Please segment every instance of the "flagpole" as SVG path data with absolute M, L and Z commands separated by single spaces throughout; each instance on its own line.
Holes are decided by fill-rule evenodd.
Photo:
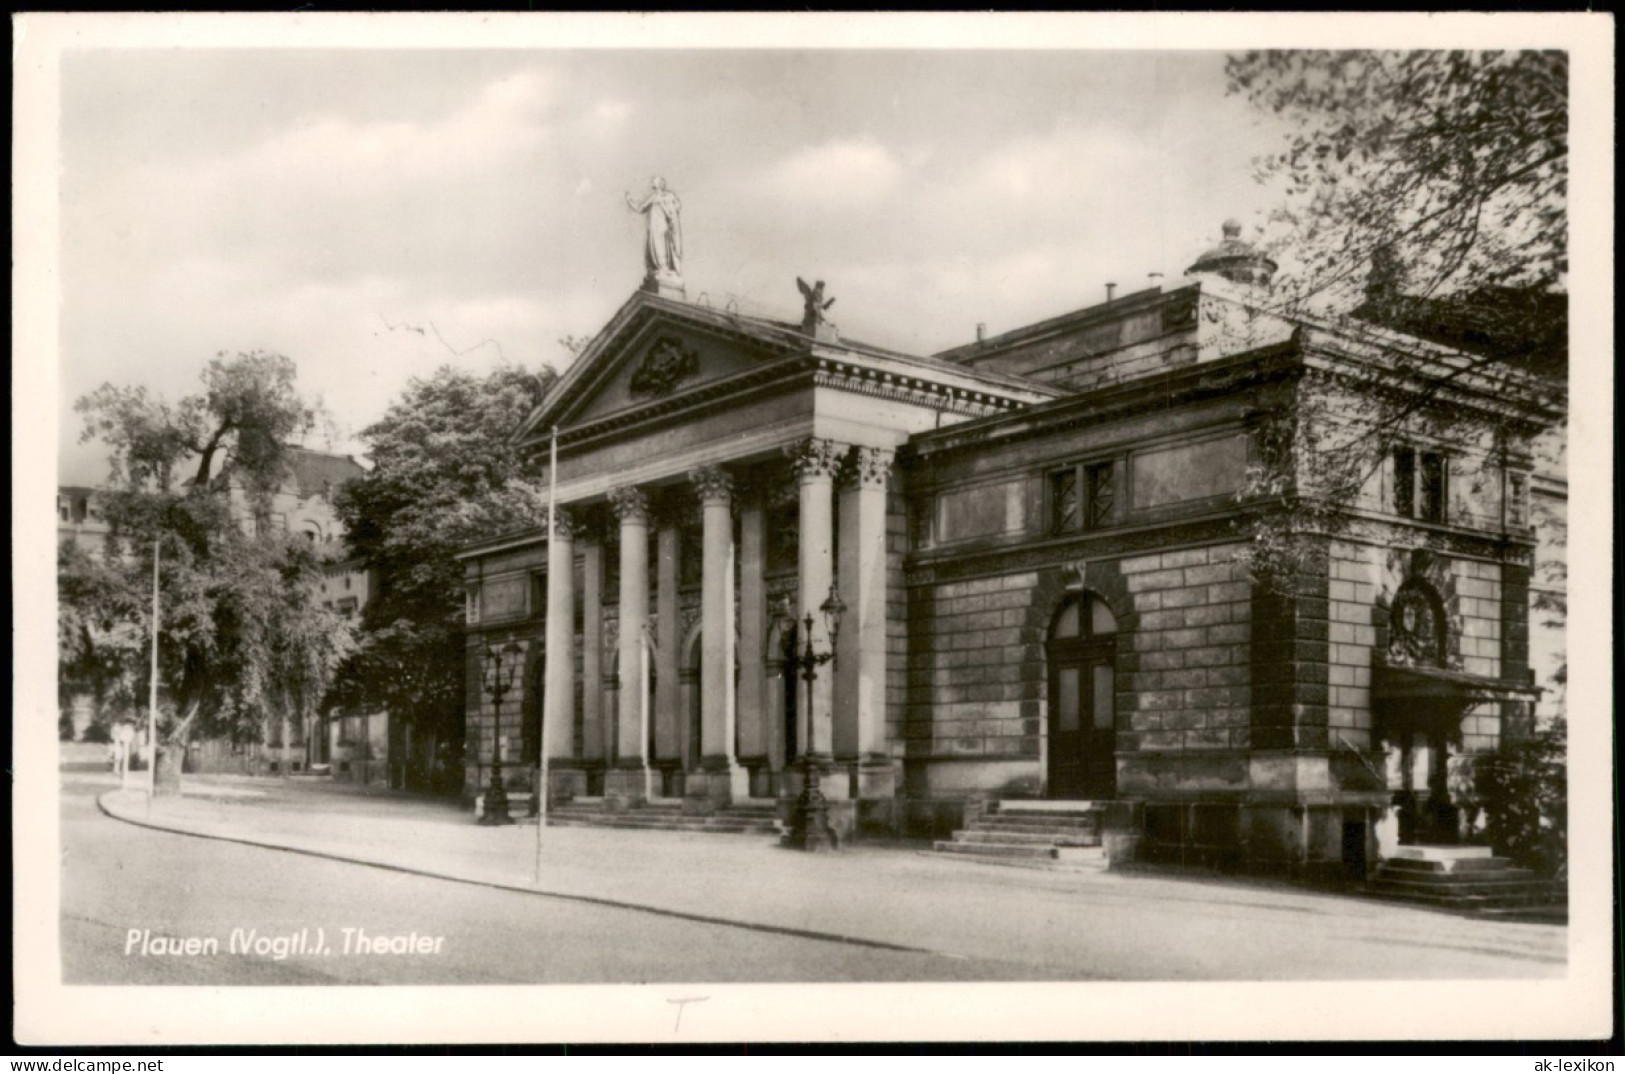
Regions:
M 533 790 L 536 795 L 538 820 L 535 852 L 534 883 L 541 884 L 543 834 L 547 825 L 549 776 L 548 707 L 553 700 L 547 696 L 548 687 L 558 685 L 546 683 L 544 670 L 543 705 L 539 714 L 540 723 L 539 746 L 540 751 L 538 787 Z M 549 549 L 556 538 L 555 527 L 558 453 L 557 434 L 558 430 L 555 424 L 551 432 L 547 521 L 548 531 L 547 537 Z M 547 657 L 544 641 L 544 668 Z M 549 609 L 549 617 L 554 612 Z
M 151 756 L 149 761 L 147 807 L 149 815 L 156 790 L 156 773 L 158 762 L 157 724 L 158 668 L 159 596 L 159 578 L 160 542 L 155 535 L 154 544 L 151 652 L 151 670 L 149 690 L 149 741 Z

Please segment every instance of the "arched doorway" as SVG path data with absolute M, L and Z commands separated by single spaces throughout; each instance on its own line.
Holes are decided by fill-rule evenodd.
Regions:
M 1115 796 L 1115 661 L 1117 622 L 1109 607 L 1095 595 L 1083 594 L 1067 599 L 1052 621 L 1047 649 L 1049 674 L 1048 691 L 1048 796 L 1052 798 L 1109 798 Z

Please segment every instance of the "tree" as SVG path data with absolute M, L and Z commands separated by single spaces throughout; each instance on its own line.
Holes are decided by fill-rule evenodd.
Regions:
M 515 366 L 502 366 L 483 378 L 445 366 L 428 380 L 415 380 L 381 420 L 362 432 L 374 468 L 340 492 L 337 506 L 346 526 L 349 549 L 375 576 L 378 587 L 362 611 L 360 649 L 345 666 L 335 698 L 350 711 L 387 711 L 432 740 L 459 751 L 465 696 L 463 639 L 463 572 L 455 555 L 464 544 L 508 530 L 533 527 L 545 516 L 545 496 L 525 478 L 525 466 L 510 437 L 541 400 L 556 375 L 549 367 L 539 377 Z
M 1468 800 L 1484 813 L 1484 836 L 1498 851 L 1521 865 L 1547 876 L 1566 877 L 1567 784 L 1566 759 L 1566 721 L 1560 717 L 1525 739 L 1503 739 L 1495 751 L 1475 758 L 1466 790 Z
M 343 619 L 319 606 L 315 593 L 320 568 L 309 546 L 260 524 L 270 498 L 285 476 L 285 444 L 311 427 L 314 414 L 297 392 L 295 363 L 283 356 L 256 353 L 214 358 L 203 373 L 204 390 L 172 405 L 141 388 L 104 385 L 75 404 L 86 420 L 83 440 L 100 439 L 109 447 L 110 481 L 103 498 L 110 531 L 102 559 L 66 550 L 59 560 L 59 643 L 65 679 L 134 707 L 148 676 L 153 548 L 161 548 L 159 674 L 164 701 L 160 731 L 168 741 L 184 743 L 199 731 L 245 738 L 270 720 L 300 715 L 327 686 L 351 643 Z
M 1526 424 L 1489 409 L 1460 409 L 1450 401 L 1451 388 L 1470 383 L 1481 397 L 1536 399 L 1538 407 L 1561 408 L 1567 363 L 1566 298 L 1560 292 L 1566 271 L 1567 55 L 1559 52 L 1292 52 L 1250 52 L 1227 60 L 1230 88 L 1283 125 L 1282 148 L 1257 161 L 1259 179 L 1280 191 L 1281 201 L 1264 230 L 1263 243 L 1281 265 L 1267 296 L 1254 296 L 1270 313 L 1375 344 L 1386 355 L 1384 366 L 1350 367 L 1335 379 L 1308 377 L 1280 411 L 1263 419 L 1263 451 L 1243 496 L 1275 508 L 1259 515 L 1251 551 L 1255 575 L 1267 582 L 1292 576 L 1306 551 L 1300 535 L 1334 530 L 1347 507 L 1359 500 L 1396 441 L 1419 431 L 1488 447 L 1481 457 L 1498 464 L 1530 434 Z M 1439 366 L 1439 347 L 1463 356 Z M 1439 345 L 1416 347 L 1393 332 Z
M 1247 52 L 1226 62 L 1230 89 L 1285 123 L 1284 147 L 1258 161 L 1260 180 L 1280 187 L 1284 200 L 1272 218 L 1274 244 L 1292 268 L 1278 284 L 1298 303 L 1321 297 L 1333 308 L 1357 301 L 1374 269 L 1379 289 L 1403 283 L 1411 294 L 1428 296 L 1507 287 L 1536 293 L 1561 287 L 1566 268 L 1566 215 L 1568 58 L 1565 52 L 1353 52 Z M 1535 306 L 1502 310 L 1508 320 L 1541 315 Z

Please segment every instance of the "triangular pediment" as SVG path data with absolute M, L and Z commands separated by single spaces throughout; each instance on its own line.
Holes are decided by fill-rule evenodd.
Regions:
M 634 296 L 584 349 L 522 429 L 518 439 L 528 441 L 555 425 L 563 429 L 624 415 L 707 386 L 759 370 L 766 364 L 806 350 L 806 340 L 789 327 L 640 292 Z

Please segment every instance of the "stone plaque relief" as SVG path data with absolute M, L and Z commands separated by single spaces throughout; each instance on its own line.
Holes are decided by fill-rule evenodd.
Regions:
M 1022 481 L 1010 481 L 943 493 L 938 496 L 936 539 L 941 543 L 1023 531 L 1026 527 L 1027 518 L 1025 488 Z
M 1132 502 L 1136 509 L 1152 508 L 1179 502 L 1232 494 L 1241 486 L 1246 471 L 1248 446 L 1246 437 L 1239 435 L 1134 454 L 1131 461 Z
M 486 621 L 498 621 L 525 617 L 528 591 L 527 580 L 521 576 L 487 581 L 483 588 L 482 611 Z

